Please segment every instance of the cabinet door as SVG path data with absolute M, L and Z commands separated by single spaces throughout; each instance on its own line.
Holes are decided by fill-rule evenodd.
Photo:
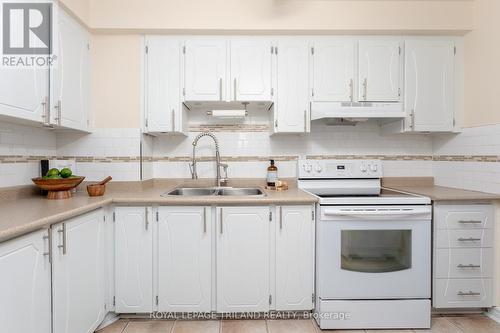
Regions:
M 242 40 L 236 39 L 231 42 L 231 60 L 230 64 L 231 76 L 231 100 L 240 101 L 271 101 L 271 64 L 272 58 L 270 41 L 264 39 Z
M 53 261 L 53 316 L 54 333 L 81 332 L 93 333 L 105 316 L 105 287 L 103 211 L 101 209 L 69 220 L 53 227 L 52 245 Z
M 152 264 L 153 247 L 152 236 L 152 227 L 149 222 L 149 210 L 145 207 L 117 207 L 115 210 L 115 313 L 150 313 L 153 309 L 152 280 L 153 267 Z
M 312 63 L 313 69 L 313 101 L 320 102 L 349 102 L 354 100 L 354 79 L 355 43 L 353 40 L 341 39 L 330 39 L 315 42 L 313 50 L 313 59 Z
M 59 51 L 57 65 L 51 69 L 51 123 L 62 127 L 80 130 L 87 130 L 88 126 L 88 118 L 90 106 L 90 37 L 88 32 L 77 22 L 71 17 L 63 11 L 60 11 L 58 28 L 59 32 Z
M 279 208 L 279 214 L 276 235 L 276 310 L 282 311 L 291 310 L 309 310 L 313 308 L 314 264 L 314 226 L 313 211 L 311 206 L 283 206 Z
M 277 53 L 277 92 L 276 101 L 274 107 L 275 118 L 274 129 L 275 132 L 295 133 L 302 133 L 310 131 L 309 123 L 310 119 L 309 115 L 310 105 L 309 97 L 308 72 L 309 48 L 307 41 L 295 40 L 287 40 L 278 42 Z
M 46 118 L 48 114 L 49 92 L 49 68 L 34 68 L 30 69 L 24 68 L 11 68 L 9 69 L 0 69 L 0 115 L 37 122 L 49 122 Z
M 401 46 L 399 40 L 391 40 L 382 39 L 378 40 L 359 41 L 359 67 L 358 88 L 360 101 L 383 102 L 394 102 L 399 101 L 400 90 L 401 58 L 400 54 Z
M 411 40 L 406 42 L 405 47 L 405 107 L 410 117 L 409 130 L 420 131 L 452 131 L 454 115 L 454 87 L 455 83 L 454 76 L 454 45 L 453 41 Z
M 148 36 L 146 40 L 147 49 L 145 81 L 146 85 L 145 92 L 146 95 L 145 102 L 146 115 L 147 119 L 146 125 L 148 132 L 173 132 L 181 130 L 182 113 L 181 94 L 181 46 L 178 40 L 160 36 Z
M 193 39 L 185 41 L 185 100 L 190 101 L 222 101 L 228 99 L 226 87 L 227 83 L 227 44 L 225 40 L 221 39 L 208 39 Z
M 210 207 L 159 207 L 158 241 L 158 268 L 159 298 L 158 311 L 171 312 L 211 312 L 211 254 L 212 238 L 211 211 Z
M 243 312 L 247 311 L 258 312 L 268 312 L 270 307 L 269 266 L 270 229 L 269 213 L 269 207 L 254 207 L 249 206 L 245 207 L 217 207 L 217 312 Z
M 0 320 L 2 332 L 16 332 L 51 333 L 51 281 L 50 264 L 48 254 L 49 250 L 48 231 L 44 230 L 32 233 L 0 244 L 0 291 Z

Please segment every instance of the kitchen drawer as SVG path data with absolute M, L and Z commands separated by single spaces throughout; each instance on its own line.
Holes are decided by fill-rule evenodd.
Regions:
M 434 216 L 434 222 L 437 229 L 466 229 L 489 228 L 493 228 L 494 211 L 492 205 L 488 204 L 474 204 L 472 205 L 435 205 Z
M 494 232 L 493 229 L 437 229 L 435 235 L 435 244 L 436 248 L 466 248 L 489 247 L 493 247 Z
M 493 278 L 493 248 L 470 248 L 468 249 L 439 249 L 435 250 L 434 275 L 435 278 Z
M 493 279 L 434 279 L 433 300 L 433 307 L 438 308 L 467 308 L 490 307 L 493 305 Z

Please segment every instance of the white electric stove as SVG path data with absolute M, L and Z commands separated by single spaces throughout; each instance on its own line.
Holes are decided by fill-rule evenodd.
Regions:
M 382 162 L 377 160 L 300 160 L 298 164 L 299 187 L 319 197 L 316 218 L 316 318 L 321 329 L 383 329 L 406 328 L 429 328 L 431 315 L 431 200 L 427 198 L 381 188 Z

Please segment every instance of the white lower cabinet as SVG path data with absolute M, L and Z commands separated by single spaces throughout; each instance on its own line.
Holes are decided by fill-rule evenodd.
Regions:
M 434 232 L 433 307 L 438 308 L 469 308 L 480 307 L 484 308 L 493 306 L 494 250 L 493 246 L 494 228 L 494 213 L 492 204 L 444 204 L 436 203 L 434 209 Z
M 158 251 L 157 263 L 158 267 L 158 311 L 165 312 L 211 312 L 212 260 L 212 223 L 210 207 L 158 207 L 158 231 L 157 235 Z
M 248 207 L 217 207 L 217 215 L 217 312 L 265 312 L 269 311 L 271 299 L 270 290 L 270 219 L 270 208 L 262 206 L 256 207 L 246 206 Z
M 105 299 L 104 228 L 103 213 L 102 208 L 94 211 L 52 226 L 52 259 L 53 317 L 53 333 L 60 333 L 74 332 L 79 333 L 92 333 L 102 321 L 105 315 Z
M 1 332 L 8 332 L 51 333 L 51 280 L 50 264 L 48 255 L 49 251 L 48 230 L 42 230 L 0 244 L 0 314 Z
M 153 311 L 153 284 L 152 280 L 153 276 L 153 237 L 152 226 L 150 222 L 150 208 L 144 207 L 115 207 L 115 313 L 148 313 Z
M 314 207 L 310 206 L 285 206 L 279 207 L 278 220 L 276 227 L 276 310 L 284 311 L 289 310 L 308 310 L 313 309 L 314 285 Z

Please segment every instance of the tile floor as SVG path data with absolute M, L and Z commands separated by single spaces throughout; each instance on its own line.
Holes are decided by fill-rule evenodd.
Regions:
M 352 333 L 416 333 L 422 332 L 439 333 L 500 333 L 500 324 L 483 315 L 451 315 L 449 316 L 434 316 L 432 320 L 432 328 L 429 330 L 383 330 L 331 331 L 326 330 L 320 331 L 314 321 L 309 319 L 299 320 L 234 320 L 212 321 L 169 321 L 138 319 L 134 319 L 130 320 L 122 319 L 107 327 L 97 332 L 100 333 L 316 333 L 323 332 Z

